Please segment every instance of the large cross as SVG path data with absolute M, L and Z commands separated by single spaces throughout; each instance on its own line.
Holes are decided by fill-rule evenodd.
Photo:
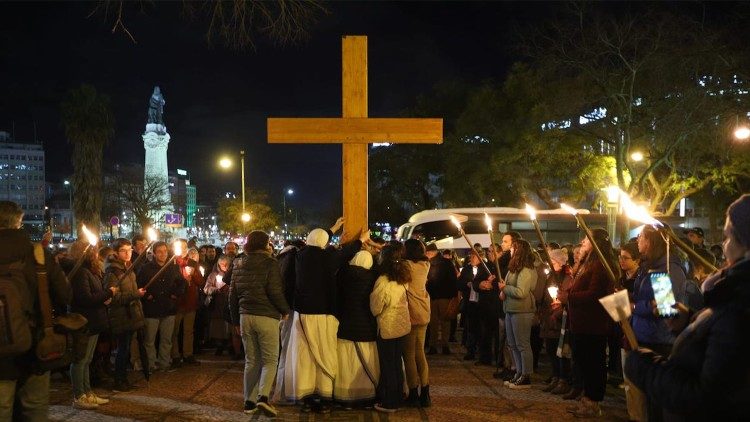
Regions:
M 342 118 L 267 118 L 268 143 L 342 143 L 343 183 L 343 214 L 345 221 L 342 239 L 347 240 L 353 239 L 360 231 L 368 229 L 368 144 L 377 142 L 400 143 L 442 143 L 442 118 L 368 118 L 367 36 L 343 36 L 342 44 Z

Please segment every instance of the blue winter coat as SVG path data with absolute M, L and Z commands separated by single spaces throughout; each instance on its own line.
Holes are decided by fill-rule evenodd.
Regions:
M 630 353 L 625 364 L 626 376 L 654 402 L 662 407 L 665 421 L 682 420 L 701 420 L 724 421 L 748 420 L 750 400 L 750 360 L 747 355 L 750 345 L 748 330 L 750 326 L 750 260 L 746 259 L 721 272 L 720 279 L 704 296 L 706 306 L 676 339 L 670 357 L 666 359 L 641 351 Z
M 665 320 L 654 315 L 651 303 L 654 299 L 654 293 L 650 281 L 650 274 L 656 272 L 666 272 L 666 255 L 652 262 L 644 261 L 638 271 L 634 286 L 634 299 L 635 307 L 633 311 L 631 324 L 639 343 L 666 345 L 674 343 L 675 337 Z M 672 283 L 672 288 L 677 302 L 685 303 L 685 290 L 686 276 L 678 256 L 672 255 L 670 259 L 670 265 L 669 272 Z

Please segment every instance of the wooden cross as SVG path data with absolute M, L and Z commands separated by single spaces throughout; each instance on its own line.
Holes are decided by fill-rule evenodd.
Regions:
M 367 36 L 343 36 L 342 41 L 342 118 L 267 118 L 268 143 L 342 143 L 343 181 L 343 215 L 345 219 L 343 241 L 355 238 L 360 230 L 368 230 L 368 144 L 377 142 L 400 143 L 442 143 L 442 118 L 368 118 Z

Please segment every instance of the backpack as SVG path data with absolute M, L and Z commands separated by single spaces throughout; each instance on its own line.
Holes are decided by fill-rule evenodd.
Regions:
M 0 358 L 14 357 L 26 353 L 32 345 L 31 320 L 31 301 L 24 270 L 25 266 L 24 262 L 19 261 L 8 264 L 0 265 Z

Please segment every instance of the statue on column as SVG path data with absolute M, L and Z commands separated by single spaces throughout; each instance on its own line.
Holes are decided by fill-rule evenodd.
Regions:
M 148 119 L 147 123 L 152 124 L 157 124 L 164 125 L 163 118 L 163 108 L 165 101 L 158 86 L 156 86 L 149 101 Z

